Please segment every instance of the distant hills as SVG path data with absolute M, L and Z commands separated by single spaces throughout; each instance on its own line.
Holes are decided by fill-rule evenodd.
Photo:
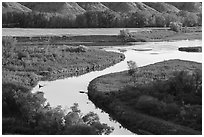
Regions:
M 25 6 L 19 3 L 15 2 L 2 2 L 2 12 L 3 14 L 9 12 L 31 12 L 32 10 Z
M 103 11 L 107 10 L 116 12 L 121 13 L 125 13 L 127 14 L 133 12 L 142 11 L 146 11 L 152 13 L 161 13 L 166 12 L 170 13 L 171 12 L 178 12 L 181 10 L 183 10 L 191 12 L 201 12 L 202 10 L 202 4 L 198 2 L 166 2 L 168 3 L 162 2 L 19 2 L 21 3 L 15 2 L 3 2 L 2 5 L 2 13 L 13 12 L 31 12 L 31 11 L 47 13 L 53 13 L 60 14 L 65 16 L 70 15 L 76 16 L 77 15 L 82 14 L 87 11 Z
M 99 2 L 77 2 L 78 5 L 82 8 L 87 11 L 101 11 L 110 10 L 110 9 L 101 3 Z
M 72 15 L 75 16 L 77 15 L 82 14 L 87 10 L 85 10 L 81 7 L 75 2 L 22 2 L 19 4 L 21 4 L 27 7 L 33 11 L 37 12 L 48 13 L 53 13 L 60 14 L 65 16 L 69 15 L 68 16 Z
M 173 5 L 167 3 L 161 2 L 144 2 L 145 4 L 162 13 L 165 12 L 169 13 L 174 12 L 176 13 L 180 11 L 180 10 Z
M 168 2 L 168 4 L 170 4 L 176 7 L 181 10 L 192 12 L 202 12 L 202 3 L 200 2 Z

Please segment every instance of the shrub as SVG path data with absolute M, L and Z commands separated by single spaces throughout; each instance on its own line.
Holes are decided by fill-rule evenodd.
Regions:
M 128 72 L 130 76 L 134 75 L 139 69 L 136 63 L 137 62 L 131 61 L 127 61 L 128 67 Z
M 151 96 L 143 95 L 141 96 L 140 96 L 137 102 L 136 107 L 137 108 L 146 113 L 153 115 L 157 115 L 162 113 L 163 111 L 163 109 L 164 105 L 157 99 Z
M 18 54 L 17 55 L 19 60 L 22 60 L 22 58 L 28 58 L 29 56 L 30 55 L 26 52 L 18 52 Z
M 67 135 L 97 135 L 97 134 L 94 128 L 90 126 L 84 124 L 82 125 L 74 125 L 66 128 L 65 131 L 64 130 L 62 134 Z
M 170 22 L 170 25 L 169 26 L 171 30 L 178 32 L 180 32 L 182 28 L 182 23 L 178 22 Z
M 13 56 L 14 52 L 14 49 L 17 42 L 16 38 L 14 38 L 9 36 L 5 36 L 7 37 L 3 37 L 2 40 L 2 53 L 3 57 L 8 58 L 8 57 Z
M 137 62 L 132 61 L 128 61 L 127 63 L 128 65 L 128 69 L 129 67 L 128 72 L 131 77 L 132 77 L 134 84 L 137 82 L 137 75 L 139 71 L 139 69 L 136 63 Z
M 166 111 L 165 111 L 167 115 L 174 115 L 174 116 L 180 113 L 180 109 L 178 105 L 175 103 L 169 103 L 171 104 L 167 104 L 166 107 Z
M 202 47 L 198 46 L 199 47 L 181 47 L 177 49 L 180 51 L 193 52 L 202 52 Z
M 120 30 L 120 36 L 125 37 L 129 37 L 130 34 L 128 33 L 130 33 L 128 29 L 122 29 L 124 30 Z
M 63 51 L 70 52 L 85 52 L 89 49 L 88 48 L 82 45 L 80 45 L 76 47 L 66 47 L 65 51 L 64 49 Z

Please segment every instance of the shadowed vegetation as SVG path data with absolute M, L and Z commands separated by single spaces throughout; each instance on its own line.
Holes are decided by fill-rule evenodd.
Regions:
M 56 46 L 51 44 L 34 46 L 28 45 L 21 46 L 15 38 L 9 37 L 3 37 L 2 44 L 2 122 L 2 133 L 6 134 L 76 134 L 80 135 L 87 134 L 95 135 L 102 134 L 110 134 L 113 129 L 107 125 L 100 122 L 98 116 L 92 112 L 91 112 L 86 115 L 82 115 L 78 109 L 76 104 L 71 108 L 71 112 L 67 113 L 59 106 L 55 108 L 50 107 L 49 103 L 47 103 L 43 93 L 39 92 L 32 94 L 31 90 L 39 80 L 53 80 L 70 76 L 75 76 L 92 71 L 103 69 L 116 63 L 124 59 L 122 54 L 93 49 L 82 46 L 77 46 L 73 47 L 67 46 Z
M 88 93 L 89 97 L 95 104 L 111 114 L 113 118 L 119 121 L 126 127 L 133 132 L 140 134 L 148 134 L 146 133 L 155 134 L 201 134 L 202 128 L 202 67 L 200 63 L 190 62 L 191 61 L 171 60 L 167 61 L 161 62 L 139 68 L 140 71 L 133 71 L 135 65 L 132 63 L 129 71 L 110 74 L 94 79 L 90 84 Z M 101 87 L 105 84 L 105 88 Z M 136 78 L 134 73 L 137 73 Z M 146 131 L 148 132 L 141 132 Z
M 199 47 L 181 47 L 177 50 L 181 51 L 192 52 L 202 52 L 202 47 L 198 46 Z

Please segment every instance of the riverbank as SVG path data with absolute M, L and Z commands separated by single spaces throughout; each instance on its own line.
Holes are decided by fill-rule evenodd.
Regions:
M 46 100 L 41 92 L 34 94 L 31 93 L 32 88 L 37 85 L 37 81 L 62 79 L 68 77 L 81 75 L 92 71 L 105 69 L 105 68 L 113 65 L 125 59 L 123 54 L 90 48 L 83 46 L 76 46 L 72 47 L 68 46 L 46 45 L 38 45 L 32 46 L 28 44 L 20 45 L 17 40 L 11 37 L 3 37 L 2 46 L 2 95 L 2 104 L 3 134 L 108 134 L 112 129 L 106 125 L 98 124 L 102 126 L 99 130 L 93 125 L 82 123 L 82 119 L 75 125 L 68 125 L 68 127 L 63 127 L 61 120 L 66 117 L 63 112 L 62 108 L 52 108 L 48 105 L 44 106 L 45 100 Z M 76 113 L 73 118 L 71 117 L 67 120 L 75 121 L 80 111 L 75 108 Z M 54 117 L 49 117 L 51 113 Z M 55 120 L 51 119 L 56 116 Z M 53 128 L 49 129 L 51 125 Z M 38 121 L 44 121 L 41 123 Z M 100 131 L 104 129 L 104 131 Z
M 200 63 L 178 60 L 170 60 L 163 62 L 157 63 L 139 68 L 139 72 L 135 81 L 129 74 L 128 71 L 110 74 L 99 77 L 91 81 L 88 88 L 88 94 L 89 98 L 97 107 L 101 108 L 108 113 L 125 127 L 131 131 L 138 134 L 154 134 L 158 135 L 181 134 L 201 134 L 202 126 L 201 122 L 202 120 L 202 104 L 201 89 L 196 89 L 197 93 L 195 93 L 195 87 L 193 87 L 194 76 L 201 78 L 201 72 L 202 68 Z M 182 78 L 184 83 L 177 87 L 172 86 L 181 81 Z M 186 81 L 184 81 L 189 79 L 190 85 L 185 85 Z M 181 92 L 183 89 L 187 88 L 185 92 Z M 174 90 L 177 94 L 172 93 Z M 176 81 L 178 76 L 179 81 Z M 181 104 L 183 100 L 185 103 Z M 180 91 L 176 91 L 180 89 Z
M 197 28 L 199 29 L 189 29 L 189 31 L 180 32 L 176 32 L 168 29 L 146 29 L 134 32 L 131 32 L 131 37 L 130 39 L 126 39 L 118 33 L 118 35 L 90 35 L 76 36 L 66 35 L 46 36 L 15 36 L 15 37 L 18 41 L 19 46 L 20 45 L 51 45 L 63 45 L 74 46 L 78 45 L 93 46 L 97 47 L 104 46 L 112 46 L 129 45 L 136 44 L 133 42 L 157 42 L 164 41 L 181 40 L 185 40 L 202 39 L 202 32 L 201 28 Z
M 172 30 L 168 29 L 155 29 L 136 32 L 130 32 L 127 30 L 123 30 L 123 32 L 121 32 L 121 36 L 123 40 L 123 41 L 128 42 L 159 42 L 164 41 L 181 40 L 189 40 L 198 39 L 202 39 L 202 29 L 201 27 L 199 28 L 186 28 L 179 32 L 176 32 Z

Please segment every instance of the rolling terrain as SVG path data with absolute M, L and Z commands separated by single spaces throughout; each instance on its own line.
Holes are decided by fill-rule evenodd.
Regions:
M 188 27 L 201 26 L 202 22 L 202 4 L 198 2 L 196 3 L 176 3 L 154 2 L 18 2 L 2 2 L 2 19 L 4 28 L 127 28 L 156 27 L 169 27 L 170 22 L 180 22 L 184 28 L 186 26 Z
M 20 12 L 18 11 L 24 12 L 28 12 L 35 11 L 40 12 L 55 13 L 59 13 L 66 16 L 67 15 L 77 15 L 82 14 L 87 11 L 102 11 L 109 10 L 114 11 L 120 13 L 128 13 L 140 11 L 147 11 L 153 14 L 153 13 L 166 12 L 178 12 L 181 10 L 183 10 L 191 12 L 197 12 L 202 11 L 202 4 L 198 2 L 184 3 L 186 2 L 167 2 L 169 3 L 161 2 L 18 2 L 3 2 L 2 5 L 2 13 L 13 12 Z

